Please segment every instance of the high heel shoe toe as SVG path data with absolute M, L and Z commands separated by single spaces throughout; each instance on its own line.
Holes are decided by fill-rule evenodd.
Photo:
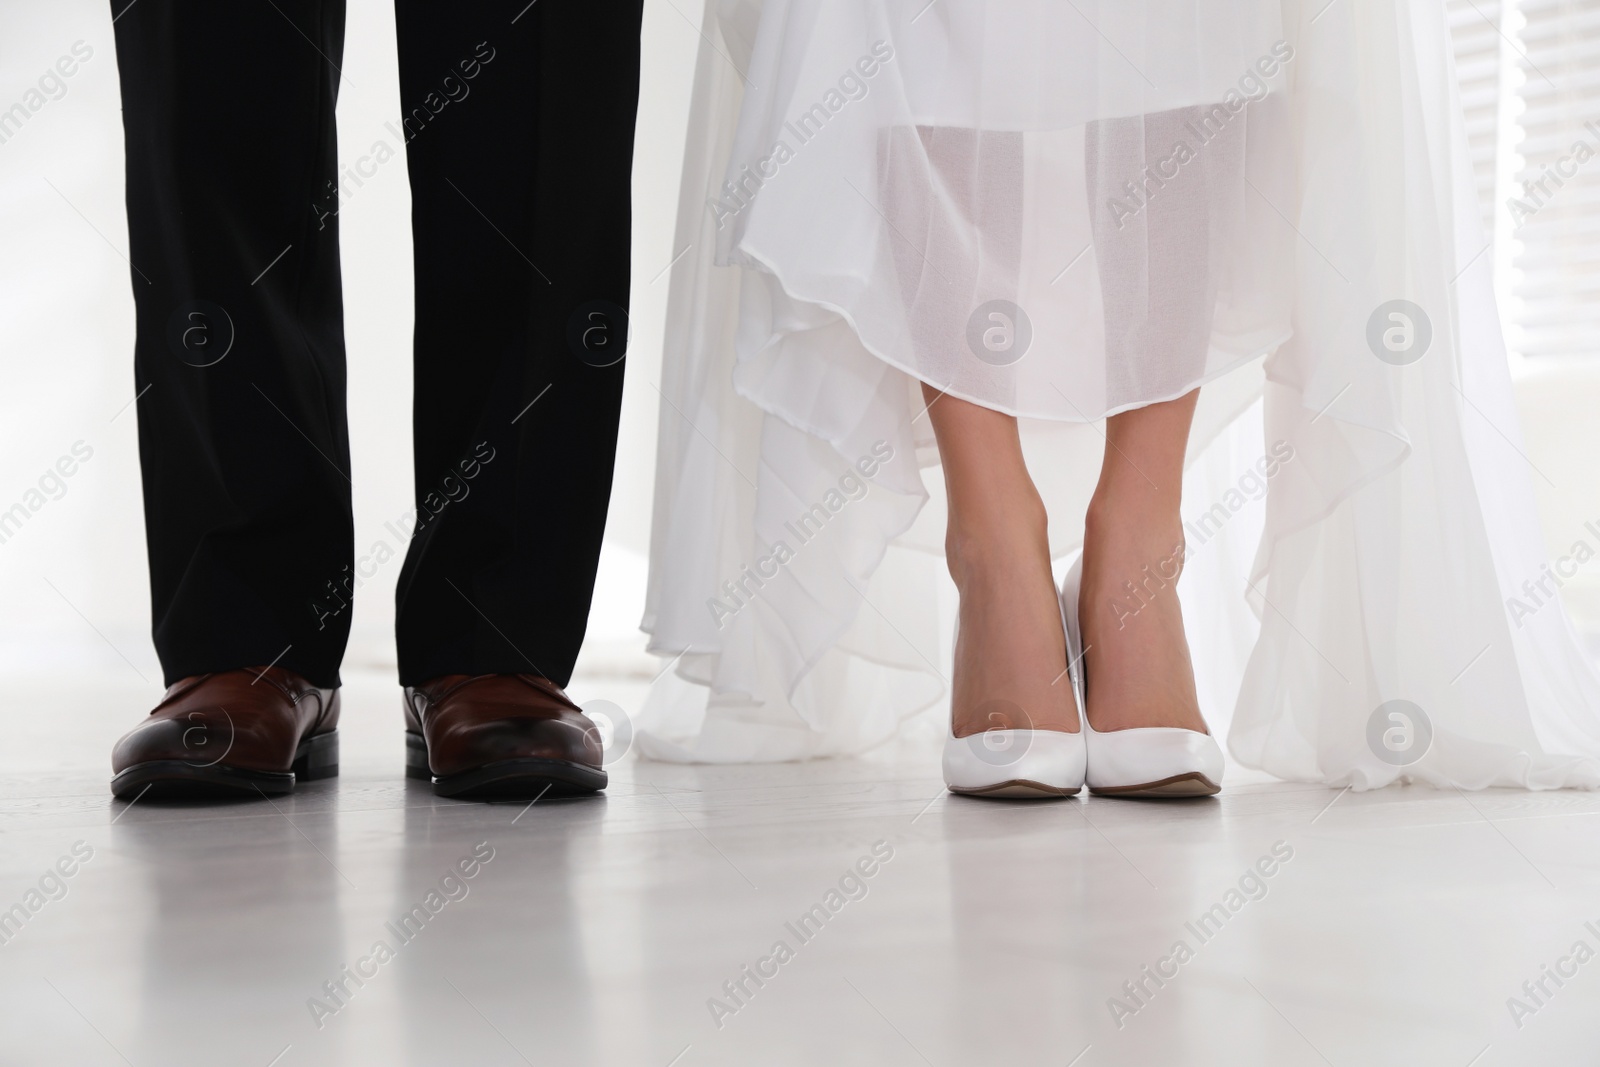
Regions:
M 948 790 L 961 795 L 995 798 L 1036 799 L 1074 796 L 1084 787 L 1086 763 L 1085 728 L 1081 714 L 1082 692 L 1070 667 L 1079 656 L 1073 645 L 1073 630 L 1062 617 L 1067 639 L 1067 654 L 1078 721 L 1078 732 L 1028 729 L 994 729 L 962 737 L 947 736 L 941 765 Z
M 1212 796 L 1220 792 L 1225 762 L 1220 746 L 1212 735 L 1182 728 L 1154 727 L 1095 732 L 1084 711 L 1082 728 L 1087 762 L 1085 781 L 1091 794 L 1123 797 L 1172 798 Z M 1082 649 L 1078 610 L 1082 557 L 1071 568 L 1061 590 L 1063 613 L 1069 633 L 1069 648 Z M 1074 662 L 1076 692 L 1086 692 L 1080 650 Z

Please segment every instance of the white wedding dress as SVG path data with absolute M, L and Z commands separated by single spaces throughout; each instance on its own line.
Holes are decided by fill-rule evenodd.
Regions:
M 1074 552 L 1104 446 L 1099 419 L 1203 386 L 1184 490 L 1190 561 L 1180 588 L 1204 706 L 1237 761 L 1284 778 L 1372 788 L 1403 778 L 1466 788 L 1600 786 L 1600 685 L 1558 603 L 1531 613 L 1507 610 L 1545 563 L 1471 181 L 1442 4 L 1421 0 L 707 0 L 683 183 L 663 374 L 656 504 L 645 629 L 671 666 L 641 715 L 640 750 L 653 759 L 726 762 L 787 760 L 858 753 L 893 737 L 906 717 L 941 701 L 943 492 L 919 382 L 1021 417 L 1030 468 L 1049 506 L 1055 554 Z M 1375 712 L 1394 699 L 1412 702 L 1433 730 L 1426 756 L 1402 766 L 1380 757 L 1368 737 Z

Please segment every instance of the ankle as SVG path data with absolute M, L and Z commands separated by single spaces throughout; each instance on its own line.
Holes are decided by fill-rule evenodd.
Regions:
M 1030 501 L 1023 501 L 1005 509 L 983 509 L 980 514 L 972 517 L 951 516 L 945 543 L 947 566 L 958 589 L 1000 569 L 1014 570 L 1019 563 L 1042 562 L 1047 570 L 1049 565 L 1048 519 L 1042 500 L 1036 496 Z
M 1102 487 L 1097 489 L 1085 512 L 1085 541 L 1091 543 L 1137 544 L 1147 546 L 1153 543 L 1182 554 L 1185 541 L 1185 534 L 1178 500 L 1155 493 L 1128 493 L 1108 492 Z
M 1101 511 L 1086 519 L 1084 593 L 1086 602 L 1106 605 L 1119 630 L 1130 615 L 1134 615 L 1175 587 L 1185 566 L 1186 546 L 1181 521 L 1177 516 L 1131 518 L 1127 515 Z

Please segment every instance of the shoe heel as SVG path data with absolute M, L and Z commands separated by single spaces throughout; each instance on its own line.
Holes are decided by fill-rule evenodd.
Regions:
M 339 739 L 337 729 L 307 738 L 300 743 L 291 769 L 297 781 L 309 781 L 336 777 L 339 771 Z
M 424 737 L 420 734 L 406 731 L 406 761 L 405 772 L 407 777 L 430 781 L 432 780 L 432 774 L 429 768 L 427 749 Z

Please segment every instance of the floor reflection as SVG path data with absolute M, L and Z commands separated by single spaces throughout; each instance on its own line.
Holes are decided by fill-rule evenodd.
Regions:
M 229 1018 L 232 1043 L 270 1056 L 312 1033 L 304 1003 L 322 975 L 335 975 L 343 964 L 346 898 L 355 885 L 335 866 L 341 853 L 338 819 L 288 815 L 292 802 L 223 802 L 147 802 L 113 828 L 113 844 L 125 866 L 121 878 L 127 898 L 125 920 L 140 926 L 139 1047 L 155 1062 L 204 1062 L 218 1037 L 214 1019 Z
M 402 958 L 389 965 L 398 994 L 397 1023 L 405 1032 L 404 1062 L 422 1067 L 457 1061 L 463 1050 L 462 1034 L 477 1034 L 471 1044 L 508 1046 L 528 1062 L 546 1062 L 552 1049 L 560 1049 L 564 1062 L 595 1062 L 593 990 L 574 899 L 581 877 L 572 862 L 575 842 L 591 838 L 604 816 L 605 799 L 542 800 L 530 806 L 436 801 L 420 786 L 404 817 L 405 848 L 387 915 L 398 917 L 425 907 L 431 892 L 444 899 L 453 882 L 461 899 L 450 901 L 401 951 Z M 476 863 L 475 878 L 459 877 Z

